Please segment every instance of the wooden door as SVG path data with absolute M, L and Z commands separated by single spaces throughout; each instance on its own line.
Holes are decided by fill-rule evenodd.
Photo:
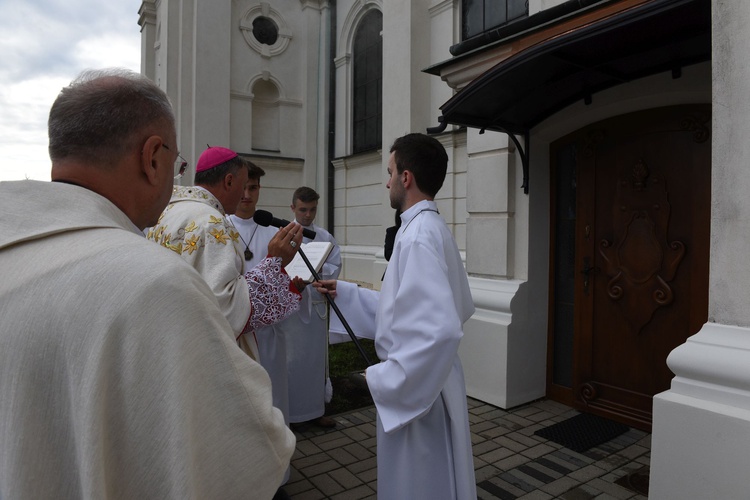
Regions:
M 557 182 L 553 189 L 553 246 L 550 348 L 558 353 L 550 358 L 548 385 L 551 397 L 558 395 L 578 409 L 604 416 L 650 431 L 653 395 L 668 389 L 673 376 L 666 364 L 667 354 L 700 329 L 707 319 L 710 201 L 710 106 L 690 105 L 646 110 L 599 122 L 571 134 L 552 145 L 553 173 L 567 163 L 570 182 Z M 553 379 L 564 363 L 568 363 L 568 388 Z M 572 220 L 567 221 L 559 212 L 564 199 L 574 207 Z M 567 343 L 567 361 L 556 343 Z M 560 255 L 561 251 L 568 256 L 568 267 Z M 566 236 L 570 249 L 563 249 Z

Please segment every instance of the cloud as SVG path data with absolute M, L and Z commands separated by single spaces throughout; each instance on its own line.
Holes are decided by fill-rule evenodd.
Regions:
M 31 178 L 41 180 L 49 180 L 50 163 L 47 154 L 47 142 L 46 122 L 50 106 L 61 89 L 83 70 L 89 68 L 124 67 L 140 71 L 140 28 L 137 23 L 141 0 L 38 0 L 34 1 L 0 0 L 0 54 L 0 121 L 0 180 Z

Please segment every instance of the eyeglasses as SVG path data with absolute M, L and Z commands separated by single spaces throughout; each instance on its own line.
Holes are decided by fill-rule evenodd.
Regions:
M 174 177 L 175 180 L 179 179 L 185 174 L 188 164 L 188 163 L 177 151 L 178 160 L 175 161 L 174 168 L 178 173 Z M 163 147 L 169 151 L 172 151 L 166 144 L 162 144 Z

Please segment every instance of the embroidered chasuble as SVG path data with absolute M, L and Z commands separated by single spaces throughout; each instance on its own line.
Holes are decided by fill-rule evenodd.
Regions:
M 201 274 L 215 295 L 242 349 L 254 359 L 258 359 L 257 344 L 254 339 L 238 339 L 244 333 L 253 333 L 256 328 L 278 322 L 299 308 L 300 295 L 282 268 L 280 258 L 267 258 L 245 273 L 243 252 L 239 247 L 239 234 L 226 219 L 224 209 L 219 201 L 207 190 L 198 186 L 175 186 L 171 200 L 156 225 L 148 231 L 147 238 L 173 250 Z

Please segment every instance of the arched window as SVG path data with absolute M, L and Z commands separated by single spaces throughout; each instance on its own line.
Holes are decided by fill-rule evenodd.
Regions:
M 353 84 L 352 88 L 353 104 L 353 152 L 356 153 L 381 147 L 382 135 L 382 12 L 373 9 L 361 20 L 355 35 L 353 47 Z
M 252 115 L 252 147 L 255 150 L 274 151 L 279 151 L 279 127 L 280 123 L 279 96 L 279 90 L 273 82 L 260 79 L 254 84 L 252 90 L 253 94 Z

